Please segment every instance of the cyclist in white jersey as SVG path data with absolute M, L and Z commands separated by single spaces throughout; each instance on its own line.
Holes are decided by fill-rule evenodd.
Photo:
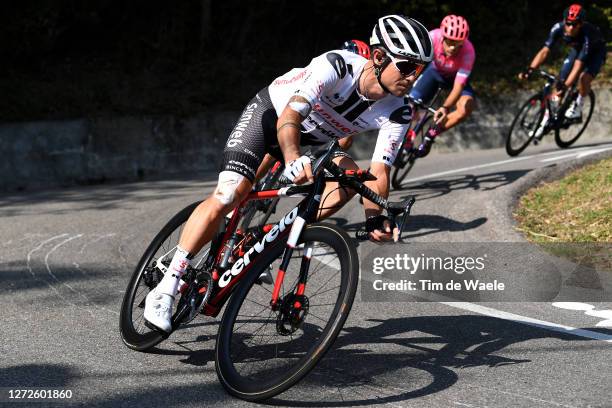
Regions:
M 411 120 L 411 111 L 404 98 L 425 65 L 433 59 L 433 47 L 427 29 L 414 19 L 397 15 L 389 15 L 379 19 L 373 30 L 370 42 L 372 47 L 370 60 L 346 50 L 329 51 L 313 59 L 307 67 L 294 69 L 278 78 L 254 97 L 247 105 L 226 143 L 222 167 L 215 192 L 195 209 L 184 227 L 178 246 L 168 269 L 159 285 L 146 296 L 144 318 L 152 325 L 163 331 L 169 332 L 173 301 L 179 280 L 189 264 L 189 259 L 213 238 L 223 217 L 235 208 L 250 193 L 258 169 L 267 153 L 285 162 L 284 175 L 298 185 L 313 179 L 309 157 L 301 154 L 300 146 L 324 144 L 332 138 L 342 138 L 372 130 L 378 130 L 378 137 L 370 169 L 377 179 L 366 183 L 373 191 L 384 197 L 388 197 L 390 169 Z M 382 209 L 368 200 L 363 201 L 370 239 L 378 242 L 391 240 L 397 237 L 397 228 L 385 217 L 381 215 Z M 328 183 L 322 197 L 327 197 L 319 218 L 330 216 L 355 194 L 337 188 L 337 183 Z M 352 169 L 359 168 L 349 156 L 342 155 L 333 159 L 341 167 Z

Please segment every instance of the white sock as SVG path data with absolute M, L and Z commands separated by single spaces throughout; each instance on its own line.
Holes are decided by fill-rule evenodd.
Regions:
M 178 246 L 177 246 L 176 250 L 168 269 L 162 280 L 158 285 L 156 289 L 158 292 L 175 296 L 178 288 L 179 280 L 185 272 L 189 264 L 189 252 Z
M 582 105 L 583 99 L 582 95 L 578 94 L 577 98 L 576 99 L 576 104 L 581 107 Z

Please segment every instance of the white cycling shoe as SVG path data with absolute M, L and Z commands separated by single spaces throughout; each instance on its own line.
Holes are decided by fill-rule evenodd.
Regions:
M 162 293 L 158 293 L 156 289 L 153 289 L 146 297 L 145 303 L 144 318 L 148 323 L 167 333 L 171 331 L 171 324 L 172 310 L 174 299 L 172 296 Z
M 540 138 L 544 132 L 549 120 L 549 115 L 548 111 L 545 111 L 545 114 L 544 114 L 542 119 L 536 130 L 532 131 L 532 136 L 536 138 Z
M 581 118 L 582 114 L 582 109 L 580 105 L 574 101 L 565 113 L 565 117 L 568 119 L 577 119 Z

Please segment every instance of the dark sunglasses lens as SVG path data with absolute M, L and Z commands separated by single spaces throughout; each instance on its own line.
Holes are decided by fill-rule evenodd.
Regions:
M 420 64 L 418 64 L 408 61 L 399 61 L 395 64 L 402 75 L 409 75 L 416 71 Z
M 578 23 L 572 22 L 567 22 L 566 20 L 565 24 L 570 27 L 576 26 L 577 24 Z

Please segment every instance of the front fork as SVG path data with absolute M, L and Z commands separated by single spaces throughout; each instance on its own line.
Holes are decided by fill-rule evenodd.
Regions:
M 298 241 L 308 220 L 314 220 L 320 204 L 321 196 L 325 187 L 325 182 L 324 177 L 317 177 L 312 195 L 303 212 L 298 215 L 291 228 L 282 260 L 277 273 L 270 303 L 272 310 L 277 310 L 280 306 L 279 298 L 286 271 Z M 307 274 L 309 267 L 312 254 L 312 244 L 305 244 L 299 276 L 296 289 L 296 295 L 303 295 L 305 291 L 307 280 Z M 297 300 L 294 307 L 298 308 L 302 307 Z

